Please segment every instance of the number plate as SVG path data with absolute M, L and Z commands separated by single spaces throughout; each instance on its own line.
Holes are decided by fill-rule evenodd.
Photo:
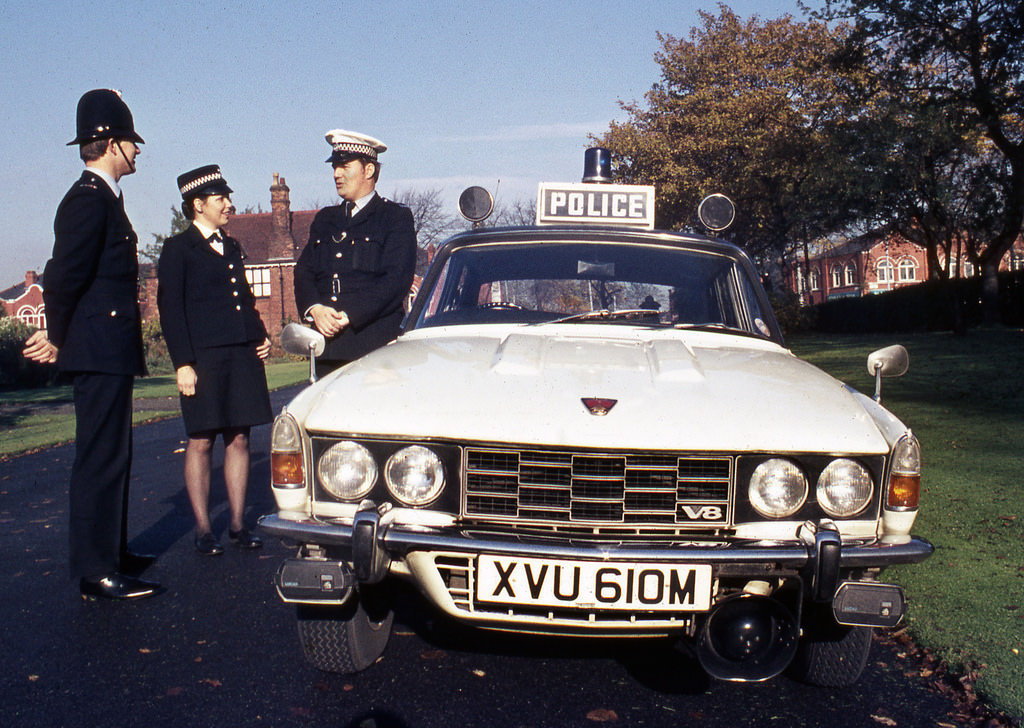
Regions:
M 683 611 L 705 611 L 710 609 L 712 573 L 711 565 L 674 565 L 628 562 L 559 561 L 540 559 L 482 555 L 477 558 L 476 581 L 476 598 L 482 602 L 585 609 Z

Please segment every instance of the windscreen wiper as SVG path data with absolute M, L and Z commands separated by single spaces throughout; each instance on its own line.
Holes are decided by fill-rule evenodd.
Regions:
M 648 325 L 655 323 L 662 324 L 658 318 L 658 311 L 651 309 L 644 309 L 623 309 L 615 310 L 603 309 L 593 310 L 547 321 L 530 324 L 532 326 L 551 324 L 568 323 L 599 320 L 600 321 L 609 321 L 639 319 L 649 319 L 653 317 L 654 321 L 639 321 Z

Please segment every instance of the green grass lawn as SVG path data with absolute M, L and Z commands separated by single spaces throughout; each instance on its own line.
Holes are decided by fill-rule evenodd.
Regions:
M 915 641 L 955 667 L 977 666 L 980 673 L 977 689 L 989 704 L 1016 717 L 1024 715 L 1024 404 L 1024 331 L 975 330 L 960 338 L 944 333 L 879 337 L 830 336 L 794 337 L 789 343 L 793 351 L 865 393 L 873 393 L 873 380 L 866 372 L 866 354 L 891 343 L 904 343 L 910 354 L 910 371 L 901 379 L 884 380 L 882 402 L 914 430 L 921 443 L 924 465 L 920 512 L 913 531 L 935 544 L 935 555 L 921 565 L 892 568 L 885 574 L 905 586 L 910 604 L 908 628 Z
M 0 391 L 0 429 L 4 433 L 0 443 L 0 458 L 14 455 L 72 440 L 74 436 L 74 418 L 71 385 L 48 388 Z M 175 375 L 163 375 L 137 379 L 134 388 L 135 404 L 133 419 L 135 423 L 180 415 Z M 304 381 L 308 376 L 308 361 L 275 360 L 266 366 L 268 385 L 272 390 Z

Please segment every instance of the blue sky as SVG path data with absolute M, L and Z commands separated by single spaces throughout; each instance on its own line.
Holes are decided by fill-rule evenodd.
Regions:
M 8 214 L 0 232 L 3 267 L 0 290 L 20 281 L 25 270 L 42 270 L 52 247 L 52 219 L 58 201 L 82 169 L 76 148 L 64 146 L 75 136 L 75 108 L 81 93 L 92 88 L 118 88 L 133 111 L 137 130 L 145 140 L 136 174 L 122 180 L 128 212 L 143 245 L 170 228 L 171 208 L 180 202 L 174 180 L 179 173 L 204 164 L 220 164 L 239 208 L 268 204 L 273 173 L 284 176 L 290 189 L 293 211 L 336 202 L 323 133 L 332 128 L 354 129 L 379 138 L 390 148 L 382 157 L 381 192 L 440 188 L 452 207 L 463 187 L 480 184 L 505 201 L 534 197 L 540 181 L 579 181 L 588 134 L 601 134 L 612 120 L 625 118 L 618 102 L 637 100 L 659 79 L 657 32 L 686 37 L 700 9 L 717 14 L 717 3 L 658 0 L 376 2 L 321 0 L 158 2 L 6 0 L 0 8 L 1 118 L 7 132 L 4 194 Z M 796 0 L 734 0 L 727 5 L 744 17 L 802 16 Z M 294 231 L 301 244 L 307 231 Z

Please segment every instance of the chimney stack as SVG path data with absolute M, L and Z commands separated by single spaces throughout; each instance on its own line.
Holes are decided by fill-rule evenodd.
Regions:
M 30 286 L 38 283 L 38 275 L 34 270 L 30 270 L 25 272 L 25 285 L 27 289 Z
M 268 252 L 270 260 L 294 260 L 295 243 L 291 230 L 291 220 L 289 190 L 284 178 L 277 173 L 273 173 L 273 185 L 270 187 L 271 197 L 271 230 L 270 243 Z

